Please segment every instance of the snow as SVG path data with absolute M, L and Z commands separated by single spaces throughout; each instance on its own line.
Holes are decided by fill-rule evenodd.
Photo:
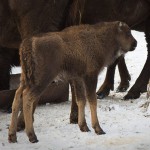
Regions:
M 101 126 L 106 133 L 105 135 L 96 135 L 91 127 L 90 115 L 90 111 L 88 105 L 86 107 L 86 115 L 87 123 L 91 131 L 87 133 L 82 133 L 79 129 L 78 125 L 70 124 L 69 121 L 70 109 L 71 101 L 59 104 L 49 104 L 42 106 L 38 106 L 35 113 L 35 119 L 34 126 L 39 142 L 35 144 L 31 144 L 28 139 L 24 131 L 17 133 L 18 143 L 12 144 L 8 143 L 7 139 L 8 131 L 8 127 L 10 120 L 11 114 L 8 114 L 0 112 L 0 150 L 15 150 L 19 149 L 24 150 L 28 149 L 33 150 L 69 150 L 67 149 L 76 150 L 114 150 L 146 150 L 150 149 L 150 106 L 145 110 L 143 103 L 147 101 L 146 97 L 146 93 L 142 94 L 140 98 L 136 100 L 123 101 L 122 99 L 126 92 L 122 93 L 116 93 L 115 91 L 111 91 L 110 95 L 106 98 L 102 100 L 98 100 L 98 116 Z M 130 86 L 132 86 L 139 75 L 142 69 L 146 59 L 147 55 L 146 44 L 144 34 L 139 32 L 133 31 L 133 35 L 138 41 L 138 45 L 135 51 L 127 53 L 126 58 L 127 65 L 131 76 Z M 98 83 L 98 87 L 101 85 L 104 79 L 106 70 L 104 70 L 99 77 Z M 115 80 L 115 90 L 118 85 L 120 81 L 118 71 L 116 71 Z M 17 73 L 20 69 L 16 71 L 16 67 L 13 72 Z

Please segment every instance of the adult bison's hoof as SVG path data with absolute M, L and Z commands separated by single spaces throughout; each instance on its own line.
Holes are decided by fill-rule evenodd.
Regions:
M 114 90 L 114 88 L 112 84 L 103 84 L 97 92 L 96 95 L 97 93 L 97 98 L 100 99 L 102 99 L 108 96 L 110 92 L 110 90 Z
M 16 134 L 10 134 L 9 133 L 8 138 L 9 143 L 16 143 L 17 141 L 17 139 Z
M 118 93 L 119 92 L 123 92 L 127 91 L 127 90 L 129 87 L 129 82 L 125 84 L 123 84 L 121 83 L 118 87 L 116 91 Z
M 3 108 L 2 106 L 2 110 L 1 108 L 2 112 L 6 113 L 10 113 L 8 114 L 12 113 L 12 108 L 10 107 L 5 107 Z
M 124 96 L 123 100 L 124 98 L 124 100 L 135 99 L 139 98 L 141 93 L 136 91 L 137 92 L 128 92 L 128 94 Z
M 95 94 L 97 94 L 97 99 L 102 99 L 108 96 L 110 92 L 110 89 L 106 89 L 108 90 L 99 91 Z
M 136 99 L 140 97 L 141 93 L 143 93 L 147 91 L 147 84 L 145 85 L 146 84 L 138 86 L 136 85 L 138 84 L 134 84 L 130 90 L 128 91 L 127 95 L 124 96 L 124 100 L 132 99 Z

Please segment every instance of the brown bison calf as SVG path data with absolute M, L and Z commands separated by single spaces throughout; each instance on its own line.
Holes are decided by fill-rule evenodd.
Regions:
M 91 113 L 92 126 L 97 134 L 104 134 L 104 132 L 101 128 L 97 116 L 97 105 L 96 92 L 97 80 L 99 72 L 106 66 L 110 64 L 119 56 L 129 51 L 133 51 L 136 45 L 136 41 L 133 37 L 129 28 L 125 23 L 119 22 L 113 22 L 111 23 L 102 23 L 94 25 L 84 25 L 72 27 L 66 29 L 61 32 L 42 34 L 33 37 L 29 39 L 25 39 L 21 45 L 20 50 L 21 64 L 22 68 L 21 81 L 20 86 L 16 92 L 15 98 L 13 104 L 12 111 L 12 115 L 11 122 L 9 130 L 9 142 L 16 142 L 17 117 L 18 113 L 21 104 L 21 98 L 23 98 L 23 108 L 25 123 L 26 132 L 30 142 L 36 142 L 38 141 L 34 131 L 33 124 L 33 114 L 35 110 L 36 105 L 39 99 L 43 92 L 49 84 L 51 84 L 53 80 L 65 79 L 74 84 L 74 92 L 71 94 L 75 94 L 77 104 L 78 108 L 78 124 L 81 131 L 85 132 L 90 131 L 86 123 L 85 114 L 85 109 L 86 99 L 88 99 L 90 105 Z

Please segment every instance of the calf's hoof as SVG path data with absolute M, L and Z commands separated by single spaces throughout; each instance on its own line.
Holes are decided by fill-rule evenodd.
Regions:
M 90 131 L 87 125 L 81 125 L 80 128 L 81 131 L 84 132 L 89 132 Z
M 16 134 L 10 134 L 9 133 L 8 138 L 9 143 L 16 143 L 17 141 L 17 139 Z
M 94 129 L 96 134 L 99 135 L 106 134 L 99 125 L 96 125 L 92 128 Z
M 37 136 L 34 134 L 29 134 L 28 137 L 29 137 L 29 141 L 32 143 L 37 143 L 38 141 Z
M 38 139 L 30 139 L 28 140 L 32 143 L 37 143 L 38 141 Z
M 106 134 L 102 129 L 100 130 L 95 130 L 95 133 L 98 135 Z

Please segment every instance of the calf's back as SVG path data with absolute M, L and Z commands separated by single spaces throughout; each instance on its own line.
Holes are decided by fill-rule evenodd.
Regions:
M 41 34 L 25 40 L 24 41 L 21 46 L 21 62 L 23 70 L 25 74 L 26 80 L 28 84 L 39 84 L 42 82 L 48 83 L 46 82 L 53 79 L 60 73 L 64 72 L 68 74 L 67 78 L 70 78 L 80 76 L 84 76 L 84 75 L 92 72 L 97 73 L 105 66 L 110 64 L 115 58 L 117 54 L 118 48 L 119 50 L 119 45 L 116 40 L 117 31 L 118 27 L 118 22 L 114 22 L 112 23 L 104 23 L 93 25 L 85 25 L 70 27 L 60 32 Z

